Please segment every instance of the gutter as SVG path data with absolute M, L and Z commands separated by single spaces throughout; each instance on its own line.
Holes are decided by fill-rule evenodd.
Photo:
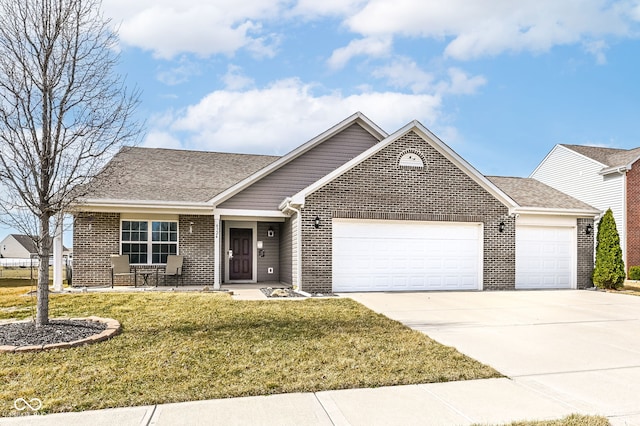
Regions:
M 600 175 L 607 175 L 616 173 L 621 175 L 626 173 L 627 171 L 631 169 L 630 165 L 624 165 L 626 166 L 622 166 L 609 168 L 604 169 L 599 172 Z
M 132 200 L 110 199 L 95 200 L 87 199 L 75 203 L 67 210 L 70 212 L 112 212 L 133 211 L 148 212 L 149 210 L 164 211 L 175 211 L 180 212 L 191 211 L 200 212 L 200 214 L 213 214 L 213 206 L 207 203 L 197 202 L 154 201 L 150 200 Z
M 531 207 L 519 207 L 514 209 L 510 210 L 510 214 L 533 214 L 542 215 L 565 216 L 578 216 L 592 218 L 599 218 L 603 213 L 602 211 L 594 209 L 561 209 L 553 208 Z
M 291 204 L 292 200 L 288 197 L 278 206 L 282 210 L 287 210 L 295 212 L 297 215 L 297 241 L 296 256 L 298 260 L 297 263 L 297 288 L 294 287 L 295 290 L 301 290 L 302 278 L 302 228 L 301 213 L 300 209 L 294 208 Z

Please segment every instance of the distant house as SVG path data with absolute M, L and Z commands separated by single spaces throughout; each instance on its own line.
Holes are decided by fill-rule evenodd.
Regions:
M 37 255 L 38 251 L 36 245 L 30 236 L 19 234 L 10 234 L 0 242 L 0 256 L 3 258 L 28 259 L 33 255 Z M 72 251 L 64 247 L 63 250 L 63 256 L 69 256 Z
M 0 242 L 0 253 L 3 258 L 17 258 L 24 259 L 37 254 L 37 248 L 33 240 L 28 235 L 14 234 L 10 234 Z
M 163 268 L 170 254 L 184 256 L 184 279 L 187 284 L 218 287 L 223 283 L 288 283 L 310 293 L 361 291 L 450 290 L 498 290 L 534 288 L 590 288 L 593 263 L 593 220 L 601 211 L 533 179 L 485 177 L 416 120 L 390 135 L 358 112 L 282 157 L 144 148 L 123 148 L 108 166 L 112 172 L 93 180 L 90 193 L 74 206 L 74 285 L 97 286 L 110 284 L 110 255 L 126 255 L 135 269 Z
M 612 209 L 620 237 L 622 252 L 627 267 L 640 265 L 640 147 L 629 150 L 589 146 L 560 144 L 555 146 L 534 171 L 530 177 L 584 202 L 604 212 L 608 208 Z

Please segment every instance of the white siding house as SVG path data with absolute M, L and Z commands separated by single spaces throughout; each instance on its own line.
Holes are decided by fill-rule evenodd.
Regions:
M 4 258 L 23 259 L 29 259 L 31 255 L 37 254 L 37 249 L 32 239 L 25 235 L 15 234 L 10 234 L 1 241 L 0 242 L 0 257 Z
M 609 208 L 612 210 L 620 236 L 623 255 L 626 261 L 626 201 L 625 174 L 616 172 L 610 173 L 603 173 L 611 164 L 606 164 L 576 151 L 574 146 L 556 145 L 532 173 L 530 177 L 535 179 L 584 202 L 604 212 Z M 592 147 L 579 147 L 587 150 Z

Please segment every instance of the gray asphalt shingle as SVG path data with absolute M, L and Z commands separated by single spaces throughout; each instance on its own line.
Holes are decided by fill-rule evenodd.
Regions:
M 640 148 L 628 149 L 622 149 L 587 146 L 579 145 L 561 144 L 565 147 L 603 164 L 608 168 L 613 167 L 619 167 L 627 165 L 634 161 L 640 157 Z
M 570 209 L 593 210 L 596 214 L 598 210 L 591 206 L 543 183 L 532 178 L 508 177 L 486 176 L 490 181 L 515 201 L 522 207 L 547 208 Z
M 188 202 L 205 202 L 279 158 L 275 156 L 239 154 L 154 148 L 125 147 L 116 155 L 105 169 L 105 173 L 101 174 L 89 185 L 90 191 L 85 198 L 92 199 L 105 199 Z

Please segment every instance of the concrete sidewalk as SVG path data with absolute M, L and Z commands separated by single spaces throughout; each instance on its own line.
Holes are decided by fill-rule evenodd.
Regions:
M 122 408 L 15 418 L 0 418 L 0 425 L 69 426 L 89 425 L 93 426 L 198 425 L 293 425 L 347 425 L 360 426 L 385 425 L 466 425 L 474 423 L 503 424 L 514 420 L 537 419 L 556 419 L 578 411 L 575 407 L 565 404 L 506 378 L 469 381 L 389 387 L 370 389 L 357 389 L 211 400 L 138 407 Z

